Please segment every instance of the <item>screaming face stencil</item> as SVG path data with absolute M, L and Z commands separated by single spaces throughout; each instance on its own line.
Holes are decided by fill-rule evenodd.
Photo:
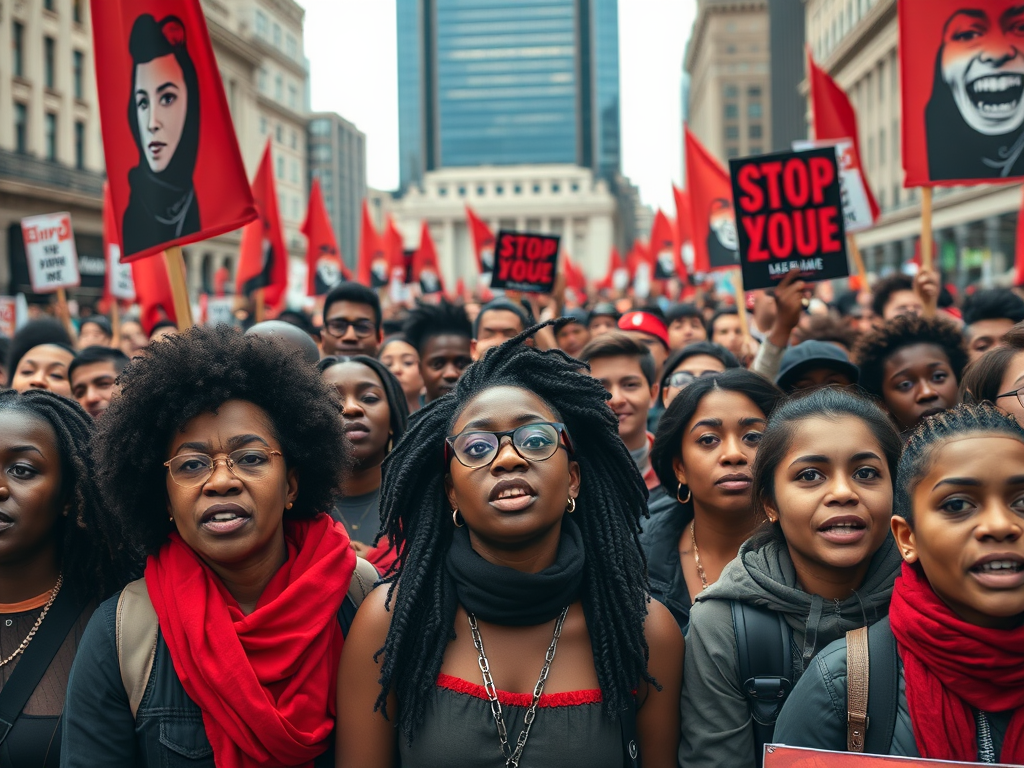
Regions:
M 731 201 L 719 197 L 712 202 L 709 218 L 709 224 L 710 228 L 707 240 L 710 268 L 715 269 L 738 265 L 738 239 L 735 221 L 735 214 Z

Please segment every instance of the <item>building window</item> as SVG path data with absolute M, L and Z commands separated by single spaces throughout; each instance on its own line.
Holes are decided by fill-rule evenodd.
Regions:
M 283 179 L 285 176 L 285 169 L 284 158 L 279 156 L 277 159 L 277 164 L 276 175 L 278 179 Z
M 462 186 L 461 185 L 458 189 L 458 194 L 461 198 L 466 196 L 466 187 Z
M 75 98 L 80 100 L 84 98 L 84 54 L 80 51 L 73 51 L 73 89 Z
M 80 170 L 85 169 L 85 123 L 76 120 L 74 127 L 75 167 Z
M 297 149 L 298 142 L 297 133 L 293 128 L 290 134 L 290 143 L 292 149 Z
M 735 125 L 725 126 L 725 136 L 726 140 L 739 140 L 739 126 Z
M 275 79 L 274 98 L 278 101 L 283 101 L 283 77 L 280 75 L 276 75 Z
M 44 37 L 44 83 L 45 87 L 52 90 L 55 86 L 55 52 L 56 44 L 54 39 L 50 37 Z
M 288 56 L 294 59 L 298 59 L 298 46 L 296 38 L 289 33 L 286 37 L 286 51 Z
M 580 191 L 580 187 L 579 183 L 574 182 L 571 186 L 571 190 L 575 193 Z
M 552 183 L 551 188 L 551 192 L 555 194 L 556 194 L 560 193 L 561 189 L 560 184 L 556 183 Z
M 727 148 L 726 153 L 728 159 L 738 158 L 740 154 L 738 147 L 732 146 Z
M 884 128 L 880 129 L 879 142 L 879 162 L 884 165 L 886 162 L 886 132 Z
M 749 151 L 750 155 L 758 155 L 763 153 L 763 147 L 759 145 L 751 145 Z
M 522 186 L 518 184 L 516 184 L 513 189 L 514 193 L 514 194 L 518 195 L 522 194 Z
M 20 153 L 27 153 L 27 142 L 28 112 L 27 107 L 24 103 L 16 102 L 14 106 L 15 150 Z
M 45 116 L 45 133 L 44 137 L 45 143 L 45 159 L 49 161 L 56 161 L 57 157 L 57 114 L 49 112 Z
M 762 90 L 760 86 L 750 86 L 747 90 L 747 94 L 748 98 L 753 99 L 760 99 L 762 95 Z
M 83 17 L 82 6 L 83 0 L 73 0 L 72 5 L 72 18 L 75 23 L 79 24 L 83 23 Z
M 43 5 L 44 9 L 50 11 L 55 11 L 54 0 L 44 0 Z
M 279 24 L 275 23 L 273 26 L 273 45 L 278 48 L 282 47 L 281 46 L 282 33 L 282 29 Z
M 264 11 L 260 10 L 257 10 L 255 16 L 255 28 L 257 36 L 262 37 L 268 37 L 268 19 Z
M 24 77 L 24 26 L 19 22 L 13 22 L 12 27 L 12 53 L 13 75 L 16 77 Z
M 737 86 L 733 85 L 726 85 L 724 88 L 724 97 L 727 99 L 734 99 L 738 98 L 739 92 Z
M 438 195 L 443 197 L 448 195 L 448 188 L 444 186 L 442 186 L 438 188 Z
M 476 192 L 477 196 L 484 196 L 486 192 L 486 190 L 484 186 L 481 185 L 477 187 Z
M 762 125 L 758 123 L 749 124 L 748 135 L 750 139 L 761 139 L 763 136 L 763 129 Z
M 292 176 L 292 182 L 298 184 L 299 180 L 298 162 L 293 159 L 291 164 Z
M 268 121 L 264 116 L 260 116 L 259 121 L 260 134 L 265 136 L 268 131 Z
M 541 185 L 539 184 L 534 184 L 533 187 L 533 193 L 536 194 L 540 194 L 541 192 Z
M 293 85 L 289 83 L 288 90 L 288 104 L 291 109 L 298 110 L 298 92 L 297 88 Z
M 504 187 L 501 185 L 497 185 L 495 188 L 495 194 L 498 195 L 503 195 L 504 193 Z
M 283 132 L 283 127 L 281 124 L 277 124 L 275 131 L 275 138 L 277 142 L 282 144 L 284 143 Z
M 264 69 L 260 69 L 258 73 L 258 88 L 259 92 L 263 93 L 267 93 L 267 82 L 268 74 Z
M 763 116 L 762 103 L 758 101 L 748 103 L 748 117 L 754 119 L 758 119 Z
M 738 105 L 734 103 L 726 103 L 724 109 L 724 119 L 729 120 L 738 119 L 739 113 Z

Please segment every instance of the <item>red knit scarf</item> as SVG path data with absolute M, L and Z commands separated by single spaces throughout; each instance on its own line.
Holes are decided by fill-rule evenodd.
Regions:
M 970 762 L 977 762 L 976 725 L 972 708 L 992 712 L 1015 710 L 1003 743 L 1000 763 L 1024 764 L 1024 626 L 1011 629 L 984 628 L 966 622 L 957 615 L 936 595 L 923 573 L 905 563 L 894 587 L 889 616 L 904 668 L 907 702 L 918 749 L 923 758 Z
M 189 697 L 200 707 L 217 768 L 254 768 L 258 766 L 307 766 L 328 748 L 335 724 L 336 676 L 343 640 L 337 617 L 357 561 L 346 533 L 325 514 L 308 521 L 285 522 L 287 560 L 269 582 L 252 613 L 245 616 L 220 579 L 176 533 L 147 564 L 144 578 L 177 675 Z

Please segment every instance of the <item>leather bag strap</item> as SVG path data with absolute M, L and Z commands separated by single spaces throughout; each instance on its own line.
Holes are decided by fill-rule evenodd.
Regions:
M 117 605 L 115 638 L 122 682 L 128 698 L 132 716 L 136 717 L 152 671 L 156 651 L 159 628 L 158 619 L 148 594 L 145 579 L 139 579 L 127 585 L 119 596 Z
M 868 699 L 870 671 L 867 626 L 846 633 L 847 645 L 847 752 L 864 753 L 868 724 Z

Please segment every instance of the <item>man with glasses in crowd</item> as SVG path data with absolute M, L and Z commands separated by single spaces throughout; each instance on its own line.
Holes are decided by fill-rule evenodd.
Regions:
M 321 346 L 323 355 L 351 356 L 360 354 L 376 357 L 378 348 L 382 340 L 382 316 L 379 298 L 372 289 L 354 282 L 342 282 L 327 295 L 324 306 L 324 325 L 321 335 Z

